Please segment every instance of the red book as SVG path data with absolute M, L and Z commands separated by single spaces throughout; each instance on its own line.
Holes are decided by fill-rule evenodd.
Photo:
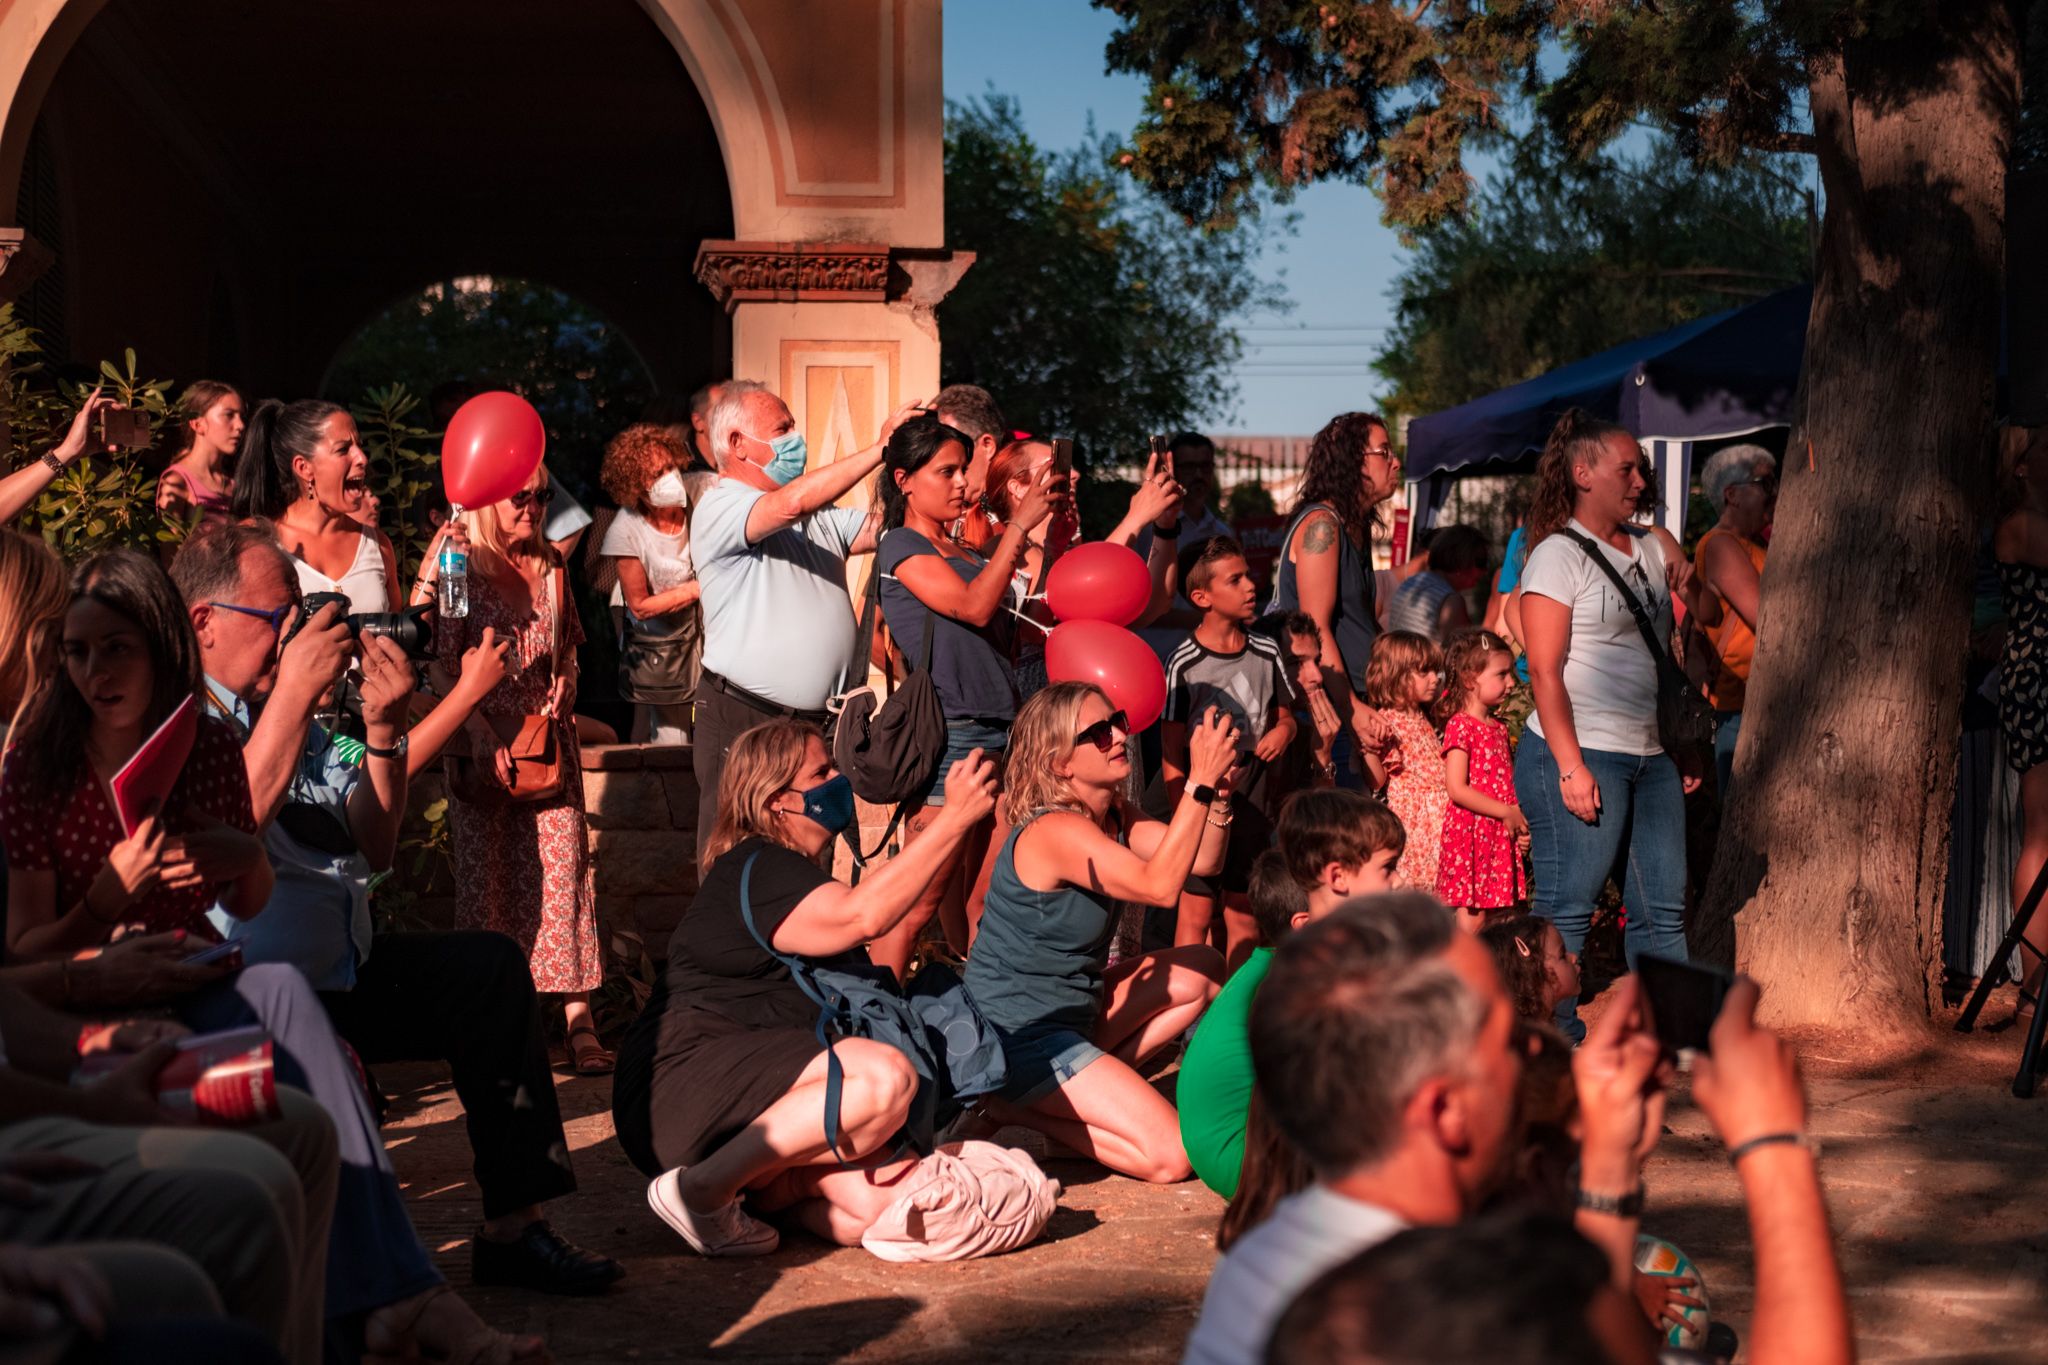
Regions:
M 157 1078 L 158 1098 L 164 1108 L 180 1118 L 212 1126 L 240 1126 L 274 1119 L 280 1116 L 271 1035 L 258 1026 L 187 1037 Z M 74 1075 L 74 1084 L 90 1084 L 119 1069 L 131 1059 L 128 1054 L 100 1052 L 85 1058 Z
M 144 819 L 160 810 L 174 789 L 197 738 L 199 714 L 195 698 L 188 696 L 140 747 L 109 783 L 124 837 L 130 836 Z

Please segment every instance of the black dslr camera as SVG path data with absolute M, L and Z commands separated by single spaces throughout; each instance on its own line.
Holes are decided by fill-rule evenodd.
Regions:
M 351 613 L 344 618 L 351 635 L 381 636 L 391 640 L 411 661 L 423 661 L 432 654 L 434 646 L 433 628 L 430 619 L 435 609 L 434 604 L 428 603 L 397 612 L 381 613 Z M 305 595 L 299 616 L 283 642 L 288 643 L 309 620 L 331 602 L 346 609 L 350 602 L 344 594 L 330 592 L 317 592 Z

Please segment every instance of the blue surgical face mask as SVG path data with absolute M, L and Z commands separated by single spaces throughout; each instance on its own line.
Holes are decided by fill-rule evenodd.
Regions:
M 793 431 L 764 442 L 772 451 L 772 458 L 763 468 L 768 477 L 779 486 L 785 486 L 805 471 L 808 459 L 806 438 L 801 432 Z
M 836 836 L 851 825 L 855 817 L 855 795 L 849 779 L 840 773 L 821 785 L 800 793 L 804 816 L 825 829 L 829 835 Z

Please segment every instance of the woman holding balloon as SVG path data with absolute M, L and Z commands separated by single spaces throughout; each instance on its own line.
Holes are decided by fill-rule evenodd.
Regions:
M 919 838 L 944 809 L 945 777 L 954 763 L 976 749 L 999 760 L 1019 703 L 1010 662 L 1015 625 L 1012 613 L 1035 584 L 1018 593 L 1018 572 L 1033 531 L 1048 522 L 1065 496 L 1064 484 L 1050 467 L 1040 471 L 1015 502 L 1001 534 L 983 555 L 958 543 L 947 531 L 965 513 L 971 440 L 932 416 L 918 416 L 898 427 L 886 444 L 880 488 L 885 532 L 877 549 L 881 607 L 892 638 L 906 661 L 919 660 L 929 648 L 929 670 L 947 720 L 947 747 L 923 806 L 906 825 L 906 843 Z M 909 914 L 870 947 L 870 958 L 904 978 L 917 936 L 936 910 L 956 951 L 967 950 L 963 871 L 978 868 L 985 825 L 947 859 Z
M 526 949 L 537 991 L 563 995 L 572 1063 L 580 1074 L 606 1074 L 614 1063 L 593 1028 L 588 996 L 603 976 L 574 717 L 578 648 L 584 637 L 561 557 L 543 533 L 554 491 L 542 462 L 544 435 L 537 414 L 513 394 L 492 393 L 471 400 L 452 418 L 444 445 L 444 482 L 452 504 L 469 508 L 466 615 L 439 615 L 433 681 L 445 696 L 459 674 L 465 652 L 492 639 L 509 644 L 502 677 L 467 720 L 469 755 L 451 770 L 450 811 L 457 891 L 456 927 L 499 931 Z M 553 781 L 535 779 L 553 760 Z

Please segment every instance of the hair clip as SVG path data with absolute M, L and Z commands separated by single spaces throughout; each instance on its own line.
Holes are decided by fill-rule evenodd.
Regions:
M 1522 957 L 1527 958 L 1532 957 L 1532 951 L 1526 941 L 1517 936 L 1513 941 L 1517 950 Z

